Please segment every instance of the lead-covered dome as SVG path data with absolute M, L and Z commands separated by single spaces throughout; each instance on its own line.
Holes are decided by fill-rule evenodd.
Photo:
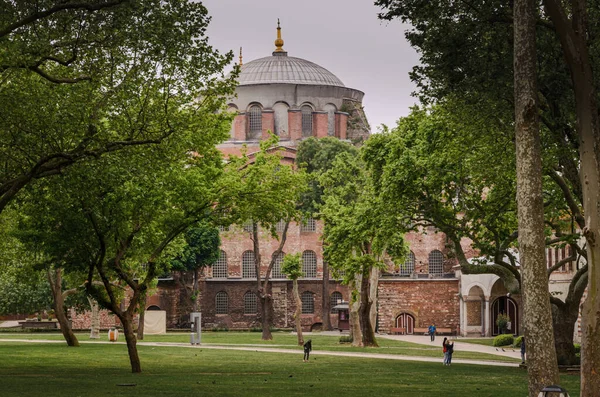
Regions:
M 328 70 L 314 63 L 301 58 L 289 57 L 284 53 L 276 53 L 272 56 L 257 59 L 242 65 L 240 74 L 238 81 L 240 86 L 260 84 L 293 84 L 316 85 L 334 86 L 345 87 L 341 80 Z

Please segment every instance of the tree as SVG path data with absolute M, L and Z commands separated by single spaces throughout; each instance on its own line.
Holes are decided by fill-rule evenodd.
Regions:
M 588 265 L 589 269 L 588 294 L 583 312 L 582 375 L 582 395 L 592 395 L 600 386 L 600 374 L 595 370 L 600 364 L 600 320 L 595 314 L 600 307 L 599 278 L 597 259 L 600 254 L 598 243 L 598 196 L 600 179 L 598 167 L 599 149 L 598 141 L 599 133 L 597 95 L 599 65 L 597 57 L 591 56 L 598 44 L 597 35 L 600 25 L 597 1 L 576 1 L 564 3 L 552 0 L 544 0 L 544 12 L 539 13 L 536 21 L 538 53 L 538 86 L 540 99 L 541 121 L 563 148 L 559 162 L 555 167 L 552 177 L 562 184 L 572 211 L 579 214 L 576 218 L 578 228 L 585 232 Z M 442 98 L 450 92 L 461 95 L 475 103 L 485 97 L 512 102 L 512 3 L 493 1 L 481 3 L 440 1 L 434 6 L 423 5 L 421 0 L 379 0 L 375 3 L 385 8 L 380 17 L 386 19 L 401 18 L 413 23 L 414 28 L 407 33 L 407 39 L 422 52 L 422 66 L 415 68 L 412 77 L 419 83 L 421 96 L 429 99 Z M 579 204 L 584 208 L 583 214 L 578 208 Z
M 209 19 L 206 8 L 200 3 L 188 1 L 131 0 L 60 2 L 50 0 L 2 2 L 0 10 L 0 149 L 0 212 L 27 186 L 37 179 L 58 175 L 77 162 L 92 161 L 102 155 L 133 146 L 156 145 L 168 138 L 178 129 L 176 114 L 198 98 L 205 102 L 215 101 L 215 93 L 232 92 L 236 72 L 226 79 L 222 71 L 232 58 L 232 53 L 223 56 L 211 47 L 205 34 Z
M 384 258 L 388 256 L 400 262 L 406 250 L 401 225 L 397 216 L 388 210 L 377 196 L 372 179 L 362 160 L 348 153 L 342 153 L 335 159 L 332 169 L 324 173 L 319 180 L 324 192 L 324 203 L 321 209 L 321 215 L 325 222 L 325 227 L 323 236 L 325 257 L 335 271 L 344 273 L 344 283 L 353 284 L 352 300 L 360 303 L 358 314 L 361 334 L 361 340 L 354 334 L 354 343 L 365 346 L 377 346 L 374 333 L 374 325 L 371 319 L 371 310 L 376 301 L 371 292 L 376 286 L 379 270 L 385 267 Z
M 236 203 L 236 209 L 238 213 L 237 222 L 243 224 L 251 224 L 249 234 L 253 244 L 254 259 L 256 278 L 256 292 L 260 302 L 260 310 L 263 340 L 272 340 L 271 328 L 272 324 L 273 303 L 270 279 L 272 270 L 283 251 L 287 238 L 289 223 L 293 220 L 298 221 L 300 217 L 298 207 L 299 198 L 306 185 L 306 180 L 303 172 L 281 163 L 281 148 L 277 146 L 277 136 L 272 137 L 260 143 L 261 151 L 254 153 L 249 156 L 243 155 L 239 160 L 240 177 L 239 190 L 235 192 L 236 197 L 247 198 Z M 266 237 L 271 237 L 279 242 L 269 261 L 266 270 L 262 272 L 261 240 Z M 283 228 L 278 233 L 277 226 L 279 222 L 283 222 Z M 248 163 L 254 166 L 249 168 Z
M 326 137 L 319 139 L 312 137 L 304 140 L 299 144 L 296 159 L 299 168 L 303 170 L 307 173 L 308 183 L 308 189 L 301 196 L 301 209 L 306 215 L 318 218 L 319 214 L 318 208 L 323 204 L 323 190 L 318 181 L 320 175 L 331 168 L 333 162 L 338 154 L 346 152 L 357 155 L 358 151 L 357 148 L 348 143 L 332 137 Z M 330 317 L 331 310 L 329 296 L 329 282 L 330 274 L 328 262 L 324 260 L 323 265 L 322 313 L 323 323 L 323 329 L 328 330 L 332 329 Z
M 515 116 L 517 196 L 519 235 L 519 251 L 521 259 L 521 270 L 524 311 L 523 322 L 527 339 L 529 396 L 534 397 L 547 385 L 558 384 L 559 380 L 556 351 L 547 347 L 555 345 L 551 327 L 551 313 L 547 280 L 545 268 L 544 215 L 542 188 L 542 172 L 541 149 L 538 115 L 536 77 L 536 42 L 535 38 L 536 2 L 532 0 L 516 0 L 514 4 L 514 42 Z
M 191 286 L 183 285 L 186 291 L 191 290 L 187 294 L 191 303 L 191 312 L 198 312 L 199 282 L 199 272 L 208 266 L 212 266 L 219 258 L 220 254 L 220 246 L 221 242 L 218 229 L 215 226 L 208 223 L 202 223 L 185 232 L 185 237 L 186 245 L 183 250 L 171 263 L 170 270 L 182 272 L 182 280 L 186 278 L 185 274 L 191 271 L 192 277 Z
M 396 212 L 408 229 L 418 231 L 431 225 L 443 232 L 452 244 L 452 252 L 464 273 L 492 273 L 498 275 L 511 293 L 521 293 L 521 278 L 518 251 L 517 209 L 514 201 L 506 198 L 516 196 L 514 130 L 496 117 L 500 110 L 495 103 L 482 102 L 474 106 L 452 96 L 439 104 L 420 109 L 415 107 L 410 115 L 399 120 L 395 129 L 372 136 L 363 147 L 363 155 L 384 203 Z M 559 364 L 577 364 L 577 359 L 573 345 L 573 336 L 581 299 L 587 283 L 587 265 L 579 266 L 580 259 L 585 257 L 585 249 L 579 246 L 581 233 L 573 229 L 578 213 L 571 210 L 561 184 L 555 180 L 552 165 L 557 163 L 555 153 L 561 149 L 544 134 L 543 143 L 546 148 L 543 161 L 547 173 L 543 184 L 546 246 L 552 250 L 570 248 L 571 254 L 547 269 L 547 277 L 571 262 L 576 263 L 576 272 L 565 297 L 551 296 L 556 349 Z M 486 258 L 485 267 L 469 263 L 463 251 L 463 244 L 468 244 Z
M 302 303 L 299 292 L 298 285 L 298 278 L 303 277 L 301 256 L 300 252 L 295 254 L 286 254 L 284 258 L 281 271 L 285 274 L 293 281 L 293 292 L 296 306 L 294 316 L 295 324 L 299 346 L 303 346 L 304 342 L 302 331 L 301 319 L 302 307 Z

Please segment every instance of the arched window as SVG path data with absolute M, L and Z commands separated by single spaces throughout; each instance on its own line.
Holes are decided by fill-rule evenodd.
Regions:
M 333 313 L 337 313 L 337 310 L 334 310 L 334 308 L 338 303 L 339 302 L 343 301 L 343 297 L 341 293 L 336 291 L 332 293 L 330 297 L 330 312 Z
M 262 135 L 262 108 L 258 105 L 253 105 L 248 109 L 249 127 L 249 139 L 259 139 Z
M 302 137 L 309 137 L 313 135 L 313 118 L 312 114 L 313 110 L 310 106 L 306 105 L 301 106 L 302 122 Z
M 256 273 L 255 262 L 254 251 L 249 250 L 242 253 L 242 278 L 257 278 Z
M 288 106 L 284 103 L 278 102 L 273 106 L 274 116 L 274 125 L 275 133 L 277 136 L 281 136 L 288 137 Z
M 216 294 L 215 301 L 215 308 L 216 314 L 228 314 L 228 296 L 226 292 L 222 291 L 221 291 Z
M 302 221 L 301 226 L 301 232 L 315 232 L 316 230 L 316 222 L 314 218 L 307 218 Z
M 221 249 L 220 254 L 218 260 L 215 262 L 212 268 L 212 272 L 213 278 L 226 278 L 228 277 L 228 273 L 227 254 L 222 250 Z
M 400 266 L 400 274 L 406 276 L 406 275 L 410 275 L 414 272 L 415 260 L 415 256 L 414 254 L 411 250 L 408 255 L 404 264 Z
M 335 115 L 336 109 L 335 105 L 331 104 L 328 104 L 324 106 L 323 110 L 327 112 L 328 120 L 328 136 L 335 136 Z
M 428 257 L 429 265 L 428 264 L 429 270 L 429 274 L 436 275 L 443 275 L 443 254 L 439 250 L 435 250 L 430 252 Z
M 244 314 L 256 314 L 258 311 L 258 299 L 257 295 L 253 292 L 247 292 L 244 296 Z
M 314 312 L 314 295 L 313 293 L 309 291 L 304 291 L 301 296 L 302 306 L 302 314 L 313 314 Z
M 302 253 L 302 269 L 305 278 L 317 278 L 317 258 L 315 252 L 310 250 L 307 250 Z
M 281 268 L 283 261 L 284 255 L 286 255 L 282 252 L 280 252 L 278 256 L 275 259 L 274 265 L 272 269 L 272 274 L 271 278 L 275 279 L 279 279 L 286 278 L 286 276 L 281 272 Z

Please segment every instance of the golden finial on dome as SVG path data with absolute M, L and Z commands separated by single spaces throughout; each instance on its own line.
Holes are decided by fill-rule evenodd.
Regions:
M 283 48 L 284 42 L 282 38 L 281 37 L 281 30 L 279 18 L 278 17 L 277 34 L 277 38 L 274 43 L 275 43 L 276 49 L 274 52 L 285 52 Z
M 243 65 L 242 56 L 242 47 L 240 47 L 239 56 L 239 66 L 242 66 Z

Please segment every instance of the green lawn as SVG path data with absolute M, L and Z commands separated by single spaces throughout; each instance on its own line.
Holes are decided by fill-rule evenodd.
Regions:
M 466 339 L 458 339 L 455 341 L 463 343 L 469 343 L 482 345 L 489 346 L 493 346 L 493 342 L 494 338 L 474 338 L 470 339 L 464 338 Z
M 312 339 L 313 348 L 319 350 L 361 352 L 415 356 L 430 357 L 442 357 L 441 348 L 438 344 L 432 345 L 423 345 L 400 341 L 378 338 L 379 348 L 358 348 L 339 343 L 339 336 L 330 336 L 313 334 L 305 337 Z M 252 346 L 259 345 L 266 347 L 273 347 L 291 349 L 301 349 L 297 344 L 297 337 L 287 332 L 274 332 L 272 341 L 261 341 L 261 333 L 251 332 L 203 332 L 202 339 L 203 344 Z M 516 363 L 521 360 L 489 354 L 456 350 L 453 357 L 457 359 L 465 359 L 510 362 Z M 54 333 L 20 333 L 10 334 L 0 333 L 0 339 L 38 339 L 63 340 L 62 334 Z M 189 343 L 189 333 L 171 333 L 166 335 L 146 336 L 144 342 L 168 342 Z M 89 333 L 80 333 L 76 336 L 82 341 L 89 341 Z M 107 341 L 107 336 L 104 332 L 101 336 L 101 341 Z M 124 340 L 121 336 L 120 340 Z
M 85 344 L 78 349 L 56 344 L 5 343 L 0 343 L 0 393 L 3 397 L 22 396 L 146 396 L 304 396 L 330 396 L 336 394 L 347 396 L 439 396 L 484 396 L 521 397 L 527 395 L 526 371 L 516 368 L 512 368 L 455 364 L 449 368 L 441 364 L 358 358 L 317 356 L 311 358 L 310 363 L 304 363 L 299 355 L 189 348 L 140 346 L 139 350 L 144 372 L 140 374 L 131 374 L 126 350 L 123 345 Z M 579 376 L 564 375 L 561 384 L 573 395 L 579 395 Z

